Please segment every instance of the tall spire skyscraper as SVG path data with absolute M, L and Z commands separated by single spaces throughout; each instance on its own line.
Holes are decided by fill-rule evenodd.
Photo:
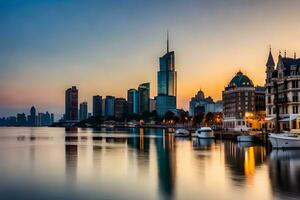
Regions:
M 167 111 L 171 110 L 176 109 L 176 105 L 177 85 L 177 73 L 175 70 L 175 56 L 174 51 L 169 51 L 169 34 L 167 31 L 167 50 L 166 54 L 161 57 L 160 56 L 159 62 L 160 64 L 160 68 L 157 75 L 158 79 L 157 78 L 158 90 L 157 88 L 158 93 L 156 99 L 156 107 L 157 113 L 161 116 L 163 116 Z
M 167 53 L 169 53 L 169 32 L 167 30 Z
M 176 96 L 177 94 L 177 73 L 175 70 L 175 56 L 174 51 L 169 52 L 169 35 L 167 32 L 167 52 L 164 56 L 160 57 L 160 69 L 158 72 L 158 95 L 165 95 Z

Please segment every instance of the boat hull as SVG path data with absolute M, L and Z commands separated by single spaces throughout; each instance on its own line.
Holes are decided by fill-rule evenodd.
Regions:
M 215 138 L 213 130 L 209 127 L 202 127 L 204 128 L 197 129 L 196 134 L 197 137 L 201 139 L 211 139 Z
M 212 139 L 216 137 L 214 135 L 213 132 L 200 132 L 202 133 L 197 133 L 196 136 L 200 139 Z
M 278 149 L 287 148 L 285 149 L 296 148 L 300 148 L 300 137 L 289 137 L 284 134 L 271 134 L 273 133 L 269 134 L 269 139 L 271 143 L 272 147 L 273 148 Z
M 177 137 L 189 137 L 190 136 L 190 132 L 187 130 L 183 129 L 179 129 L 175 131 L 174 136 Z

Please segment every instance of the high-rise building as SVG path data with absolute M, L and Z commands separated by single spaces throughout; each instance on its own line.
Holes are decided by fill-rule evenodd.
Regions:
M 32 106 L 30 110 L 30 115 L 28 117 L 28 122 L 29 126 L 36 126 L 36 110 L 34 106 Z
M 163 116 L 168 110 L 172 110 L 176 109 L 177 84 L 177 73 L 175 70 L 175 56 L 174 51 L 169 52 L 169 39 L 167 35 L 167 53 L 159 59 L 160 66 L 160 70 L 158 71 L 157 78 L 158 94 L 156 98 L 156 110 L 158 114 L 158 115 Z
M 127 97 L 128 111 L 130 114 L 133 113 L 138 114 L 139 112 L 139 95 L 138 90 L 134 89 L 129 89 L 127 93 Z
M 115 113 L 114 109 L 115 97 L 113 96 L 106 96 L 105 101 L 105 117 L 113 117 Z
M 158 116 L 164 116 L 168 111 L 172 111 L 176 110 L 176 98 L 175 96 L 163 95 L 159 95 L 155 97 L 156 103 L 156 109 Z
M 139 113 L 142 114 L 145 112 L 149 112 L 150 102 L 150 83 L 142 83 L 144 84 L 140 84 L 138 88 L 139 98 Z
M 20 113 L 22 114 L 18 113 L 17 116 L 17 125 L 20 126 L 26 126 L 27 124 L 26 116 L 25 113 Z
M 55 114 L 51 113 L 51 124 L 55 123 L 54 122 L 54 115 Z
M 51 116 L 49 112 L 48 111 L 45 113 L 38 113 L 37 118 L 37 126 L 48 126 L 52 124 L 51 121 Z
M 115 101 L 115 117 L 118 119 L 123 119 L 125 116 L 127 112 L 127 102 L 125 98 L 116 98 Z
M 78 91 L 76 87 L 77 86 L 72 86 L 72 88 L 67 89 L 65 92 L 65 120 L 68 121 L 77 121 L 78 119 Z
M 87 102 L 82 102 L 81 104 L 80 102 L 79 116 L 79 120 L 81 121 L 87 119 L 88 115 L 88 106 Z
M 158 77 L 157 81 L 158 85 L 158 95 L 162 95 L 175 96 L 176 98 L 177 92 L 177 73 L 175 70 L 175 56 L 174 51 L 169 52 L 169 40 L 167 37 L 167 53 L 159 59 L 160 66 L 160 70 L 159 70 L 157 75 Z
M 96 95 L 98 96 L 93 96 L 93 116 L 98 117 L 102 116 L 102 96 Z

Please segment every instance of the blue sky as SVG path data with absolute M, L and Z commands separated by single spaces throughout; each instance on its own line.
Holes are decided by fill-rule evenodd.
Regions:
M 264 78 L 264 66 L 269 44 L 272 44 L 276 57 L 279 50 L 287 49 L 288 54 L 292 55 L 294 51 L 299 52 L 300 33 L 298 23 L 300 16 L 298 9 L 300 5 L 299 1 L 267 1 L 251 0 L 239 1 L 235 0 L 227 1 L 194 1 L 188 0 L 182 1 L 174 0 L 148 1 L 138 0 L 92 1 L 35 1 L 1 0 L 0 6 L 0 116 L 5 116 L 29 110 L 31 105 L 36 105 L 40 111 L 50 110 L 56 113 L 63 113 L 64 99 L 64 90 L 68 87 L 75 85 L 79 88 L 80 101 L 88 101 L 90 109 L 92 96 L 96 94 L 103 95 L 126 96 L 127 89 L 137 87 L 140 83 L 148 81 L 151 83 L 151 96 L 156 96 L 156 73 L 158 69 L 158 57 L 164 53 L 166 48 L 166 30 L 170 31 L 170 46 L 175 52 L 178 75 L 178 107 L 187 108 L 189 99 L 201 88 L 207 95 L 211 95 L 215 99 L 220 99 L 222 89 L 238 69 L 242 69 L 257 84 L 263 84 Z

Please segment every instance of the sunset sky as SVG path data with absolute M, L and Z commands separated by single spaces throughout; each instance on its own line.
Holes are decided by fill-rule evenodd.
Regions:
M 156 76 L 159 66 L 158 59 L 166 52 L 166 30 L 170 32 L 170 49 L 175 51 L 175 62 L 178 75 L 178 107 L 188 109 L 188 103 L 190 99 L 200 88 L 208 95 L 212 96 L 216 100 L 221 99 L 221 91 L 239 69 L 248 75 L 256 85 L 264 85 L 265 73 L 265 65 L 270 43 L 276 63 L 279 50 L 286 50 L 288 56 L 293 56 L 295 51 L 300 56 L 300 1 L 292 0 L 287 1 L 265 0 L 230 0 L 224 1 L 180 0 L 145 0 L 69 1 L 51 0 L 47 1 L 15 0 L 0 0 L 0 116 L 14 115 L 18 112 L 29 112 L 30 105 L 35 105 L 40 112 L 49 111 L 60 114 L 64 112 L 64 93 L 65 89 L 74 85 L 78 87 L 80 101 L 88 101 L 91 112 L 92 95 L 112 95 L 118 97 L 126 97 L 127 89 L 136 87 L 142 82 L 151 82 L 151 96 L 155 97 L 157 84 Z

